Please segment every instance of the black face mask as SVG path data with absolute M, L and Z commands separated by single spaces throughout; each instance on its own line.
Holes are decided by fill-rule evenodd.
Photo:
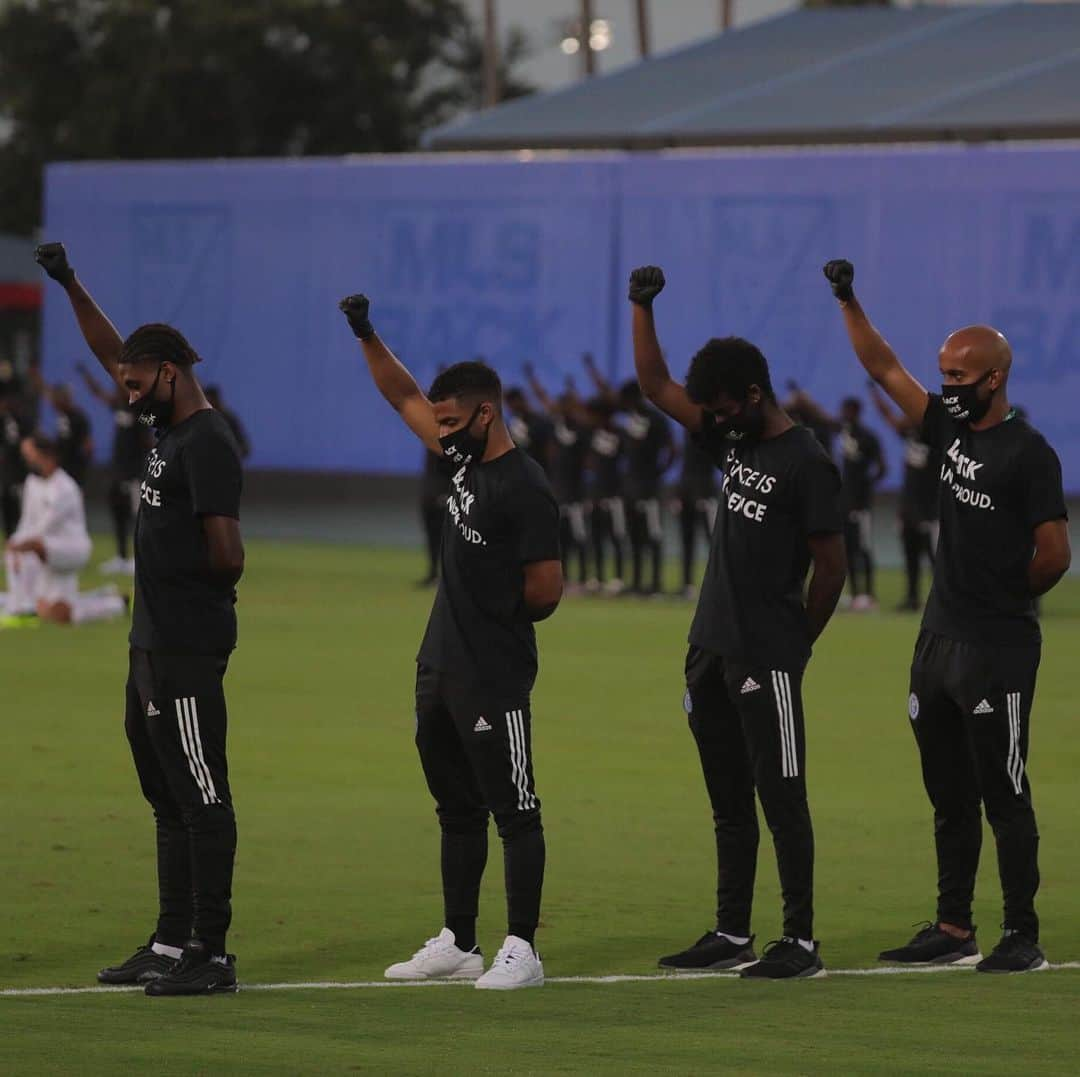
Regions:
M 989 369 L 973 383 L 962 385 L 942 385 L 942 402 L 950 417 L 957 421 L 971 423 L 977 423 L 985 416 L 992 403 L 994 391 L 984 398 L 980 398 L 977 391 L 980 386 L 987 381 L 993 371 Z
M 722 436 L 733 442 L 753 441 L 760 438 L 764 425 L 764 415 L 760 404 L 752 405 L 747 401 L 737 414 L 726 419 L 716 418 L 714 428 Z
M 471 428 L 484 404 L 479 404 L 467 422 L 457 430 L 438 439 L 443 451 L 445 463 L 453 470 L 466 466 L 470 463 L 481 460 L 486 450 L 490 433 L 490 426 L 485 428 L 483 437 L 478 437 L 470 433 Z
M 155 379 L 150 389 L 131 405 L 139 423 L 151 428 L 162 429 L 170 425 L 175 405 L 175 379 L 171 384 L 171 391 L 169 400 L 163 402 L 154 400 L 154 396 L 160 380 L 163 365 L 159 365 Z

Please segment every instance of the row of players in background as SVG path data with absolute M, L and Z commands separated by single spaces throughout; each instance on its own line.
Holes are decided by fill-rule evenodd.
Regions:
M 810 428 L 831 457 L 839 464 L 842 477 L 846 517 L 845 540 L 847 549 L 852 610 L 867 611 L 876 609 L 872 517 L 876 487 L 887 471 L 879 437 L 863 422 L 863 403 L 857 396 L 844 399 L 839 416 L 833 417 L 794 383 L 788 382 L 789 398 L 783 405 L 792 418 Z M 903 440 L 904 470 L 898 501 L 898 523 L 905 564 L 906 592 L 900 610 L 920 611 L 920 588 L 923 562 L 930 568 L 936 547 L 938 524 L 937 496 L 941 467 L 940 456 L 920 439 L 919 430 L 888 402 L 874 382 L 869 385 L 871 400 L 885 423 Z
M 682 541 L 682 578 L 684 592 L 693 594 L 696 546 L 699 534 L 708 544 L 716 518 L 718 487 L 714 466 L 700 450 L 688 442 L 680 455 L 669 420 L 644 400 L 636 380 L 615 389 L 602 375 L 589 355 L 583 363 L 595 394 L 583 399 L 570 377 L 561 395 L 552 398 L 528 365 L 524 368 L 530 393 L 517 386 L 505 392 L 509 430 L 516 444 L 539 462 L 550 478 L 560 505 L 564 573 L 570 591 L 661 595 L 664 546 L 664 476 L 681 455 L 682 465 L 671 506 L 679 521 Z M 435 580 L 448 479 L 438 457 L 427 454 L 421 501 L 429 558 L 428 584 Z
M 69 385 L 47 385 L 36 366 L 32 366 L 25 382 L 14 377 L 0 378 L 0 503 L 4 536 L 9 539 L 18 527 L 22 511 L 22 495 L 28 472 L 22 447 L 25 439 L 34 435 L 42 425 L 42 403 L 47 403 L 54 412 L 55 442 L 59 451 L 60 468 L 83 487 L 93 456 L 90 421 L 85 410 L 78 405 Z M 146 427 L 139 425 L 120 388 L 102 386 L 81 362 L 76 368 L 89 395 L 112 411 L 113 431 L 107 500 L 116 546 L 116 555 L 100 566 L 102 572 L 129 576 L 134 570 L 130 544 L 133 523 L 138 504 L 143 464 L 153 439 Z M 229 422 L 245 460 L 250 452 L 250 443 L 238 417 L 223 405 L 218 388 L 209 386 L 205 391 L 207 399 Z

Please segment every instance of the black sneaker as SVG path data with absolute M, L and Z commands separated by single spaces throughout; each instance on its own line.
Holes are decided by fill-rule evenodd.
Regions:
M 947 964 L 972 965 L 981 960 L 974 929 L 967 939 L 960 939 L 942 930 L 939 925 L 926 922 L 905 946 L 881 952 L 878 960 L 892 963 L 909 964 L 943 965 Z
M 1022 932 L 1006 930 L 1002 938 L 989 956 L 979 962 L 975 969 L 979 972 L 992 973 L 1013 973 L 1043 970 L 1049 968 L 1049 964 L 1039 946 Z
M 136 950 L 134 954 L 121 964 L 104 968 L 97 973 L 98 982 L 110 985 L 129 985 L 146 983 L 159 977 L 170 970 L 178 962 L 173 958 L 155 953 L 152 948 L 157 936 L 152 934 L 145 945 Z
M 236 992 L 238 988 L 235 966 L 235 955 L 228 955 L 222 959 L 213 958 L 202 940 L 193 939 L 184 946 L 183 956 L 170 971 L 147 984 L 146 994 L 154 996 L 197 995 L 213 993 Z
M 742 944 L 734 943 L 710 930 L 689 948 L 681 952 L 663 957 L 659 961 L 659 967 L 678 971 L 736 970 L 758 961 L 753 949 L 753 935 L 748 943 Z
M 793 938 L 784 937 L 767 945 L 760 960 L 739 972 L 742 978 L 784 979 L 821 977 L 827 975 L 819 954 L 819 943 L 815 941 L 813 951 L 808 950 Z

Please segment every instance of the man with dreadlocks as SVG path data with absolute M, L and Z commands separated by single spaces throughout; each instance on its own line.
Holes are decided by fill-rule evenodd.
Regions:
M 106 984 L 145 984 L 148 995 L 185 995 L 236 991 L 235 957 L 226 953 L 236 832 L 226 757 L 226 708 L 222 682 L 236 639 L 235 587 L 243 572 L 244 552 L 238 521 L 242 476 L 239 450 L 227 422 L 211 408 L 191 368 L 200 359 L 179 331 L 162 324 L 143 325 L 124 340 L 75 275 L 61 243 L 38 246 L 35 260 L 66 292 L 86 343 L 146 426 L 156 428 L 159 437 L 145 464 L 135 531 L 135 596 L 124 722 L 140 784 L 156 818 L 159 916 L 151 938 L 126 961 L 100 971 L 97 979 Z

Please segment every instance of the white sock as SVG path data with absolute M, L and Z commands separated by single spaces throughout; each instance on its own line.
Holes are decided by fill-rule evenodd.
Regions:
M 717 931 L 715 933 L 717 937 L 727 940 L 736 945 L 745 945 L 750 942 L 750 938 L 735 936 L 722 932 Z
M 175 960 L 179 960 L 182 956 L 183 950 L 180 948 L 168 946 L 155 941 L 151 947 L 152 951 L 156 954 L 169 957 Z
M 799 945 L 806 950 L 812 953 L 814 950 L 814 944 L 812 940 L 796 939 Z
M 73 621 L 78 624 L 118 617 L 124 613 L 126 608 L 121 596 L 116 594 L 88 592 L 79 595 L 73 611 Z

